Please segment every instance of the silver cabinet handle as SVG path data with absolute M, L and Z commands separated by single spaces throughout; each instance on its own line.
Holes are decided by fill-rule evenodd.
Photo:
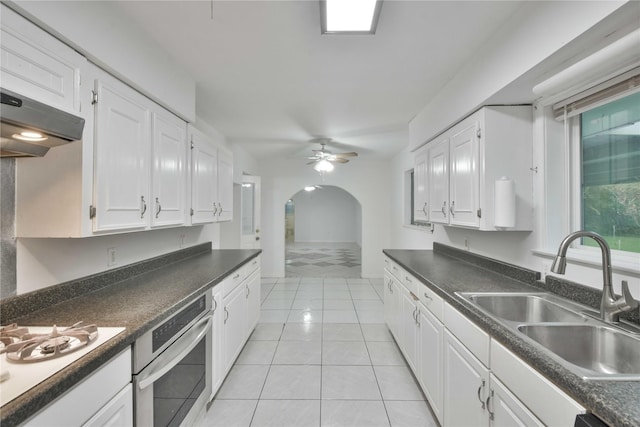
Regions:
M 146 201 L 144 200 L 144 196 L 141 196 L 141 219 L 144 218 L 144 214 L 146 213 L 147 207 Z
M 429 300 L 433 300 L 433 298 L 429 296 L 425 291 L 424 293 L 424 297 Z
M 218 202 L 219 209 L 218 210 L 218 218 L 221 214 L 223 209 L 222 206 L 221 202 Z
M 224 324 L 226 324 L 229 317 L 229 313 L 227 307 L 225 307 L 224 310 L 225 313 Z
M 450 212 L 452 216 L 455 216 L 455 201 L 452 201 L 451 204 L 450 208 Z
M 486 406 L 488 413 L 489 411 L 489 416 L 490 420 L 494 420 L 494 412 L 491 411 L 490 406 L 490 401 L 494 394 L 494 391 L 492 390 L 491 389 L 489 397 L 486 400 Z
M 441 209 L 443 214 L 443 216 L 447 217 L 446 216 L 446 206 L 447 202 L 445 201 L 444 200 L 443 205 Z
M 214 305 L 212 309 L 212 313 L 216 313 L 215 312 L 217 309 L 218 304 L 216 299 L 214 298 L 212 298 Z
M 483 409 L 485 409 L 485 403 L 482 398 L 481 396 L 481 392 L 485 385 L 485 380 L 483 379 L 480 386 L 478 387 L 477 394 L 478 400 L 480 401 L 482 410 Z
M 162 209 L 160 202 L 158 197 L 157 196 L 155 200 L 156 204 L 156 212 L 155 216 L 157 219 Z
M 216 205 L 216 202 L 213 202 L 213 207 L 214 209 L 213 214 L 215 217 L 218 209 Z
M 426 217 L 427 213 L 427 202 L 425 202 L 423 207 L 422 210 Z

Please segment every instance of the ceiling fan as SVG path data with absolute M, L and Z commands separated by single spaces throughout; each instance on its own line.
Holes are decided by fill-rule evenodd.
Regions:
M 319 143 L 322 147 L 318 150 L 312 150 L 315 154 L 307 159 L 312 160 L 306 164 L 309 165 L 314 165 L 314 168 L 319 172 L 328 172 L 334 169 L 333 163 L 345 163 L 349 162 L 348 157 L 354 157 L 359 155 L 355 152 L 333 153 L 324 147 L 332 140 L 327 138 L 322 139 L 312 140 L 311 143 Z

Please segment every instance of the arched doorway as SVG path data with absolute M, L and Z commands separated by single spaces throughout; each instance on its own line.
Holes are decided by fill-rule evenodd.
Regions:
M 285 203 L 285 276 L 290 277 L 361 277 L 361 249 L 362 211 L 360 203 L 348 192 L 337 186 L 316 186 L 307 187 L 297 192 Z

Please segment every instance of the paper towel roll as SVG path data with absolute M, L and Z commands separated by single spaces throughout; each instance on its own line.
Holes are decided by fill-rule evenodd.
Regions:
M 516 204 L 515 183 L 507 177 L 502 177 L 495 181 L 494 196 L 494 224 L 496 228 L 511 228 L 516 226 Z

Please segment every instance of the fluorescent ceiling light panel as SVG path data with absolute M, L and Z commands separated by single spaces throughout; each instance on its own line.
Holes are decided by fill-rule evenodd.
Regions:
M 378 18 L 383 0 L 320 0 L 321 11 L 322 29 L 322 34 L 374 34 L 376 29 Z

